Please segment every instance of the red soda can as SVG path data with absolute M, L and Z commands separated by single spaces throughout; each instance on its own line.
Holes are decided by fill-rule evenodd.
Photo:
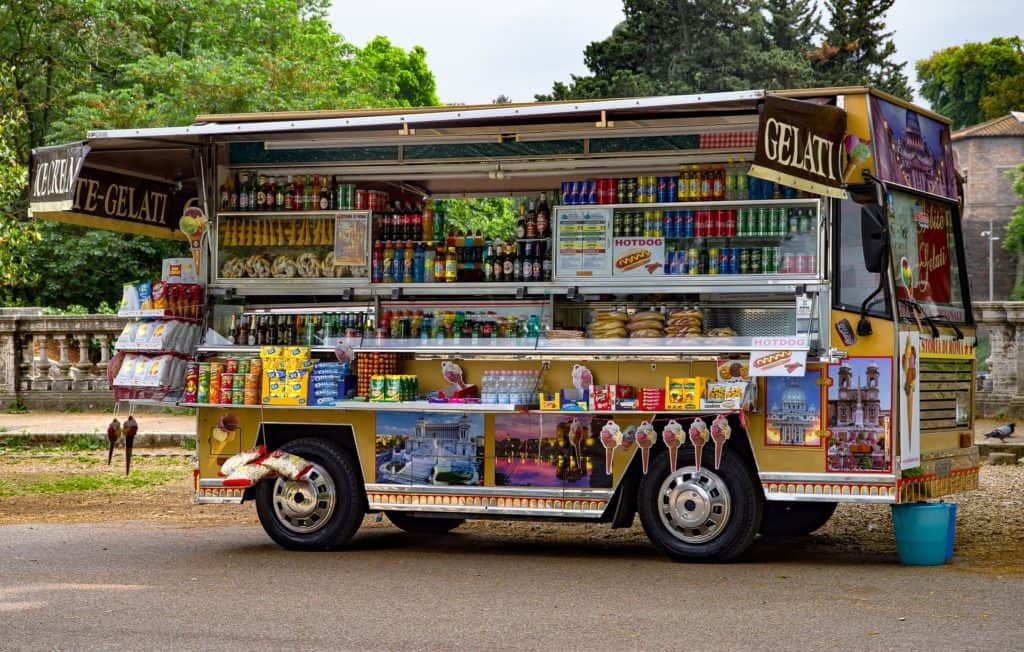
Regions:
M 726 224 L 727 222 L 726 211 L 722 210 L 713 210 L 714 219 L 711 236 L 722 236 L 726 235 Z
M 795 273 L 795 260 L 794 262 L 795 255 L 787 253 L 783 255 L 781 269 L 781 273 L 786 274 Z
M 355 210 L 367 210 L 368 206 L 367 191 L 364 189 L 358 189 L 357 187 L 355 194 Z
M 188 286 L 189 290 L 188 309 L 186 316 L 191 318 L 200 319 L 202 315 L 204 303 L 204 287 L 199 284 L 192 284 Z
M 735 236 L 737 232 L 737 210 L 727 210 L 727 214 L 726 231 L 724 235 L 729 236 Z
M 800 255 L 798 258 L 798 268 L 797 272 L 800 273 L 809 274 L 814 272 L 814 257 L 811 255 Z

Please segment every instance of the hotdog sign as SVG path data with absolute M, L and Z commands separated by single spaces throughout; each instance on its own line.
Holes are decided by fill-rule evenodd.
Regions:
M 800 336 L 790 337 L 758 337 L 752 338 L 752 346 L 758 349 L 751 353 L 748 373 L 752 376 L 769 376 L 800 377 L 805 376 L 808 341 L 806 337 Z
M 613 239 L 613 265 L 612 270 L 614 276 L 640 276 L 645 277 L 664 274 L 665 252 L 665 242 L 663 237 L 623 237 Z

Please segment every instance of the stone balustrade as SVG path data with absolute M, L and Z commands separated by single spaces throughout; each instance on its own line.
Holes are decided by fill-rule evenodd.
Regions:
M 60 408 L 72 405 L 81 406 L 109 404 L 114 400 L 107 381 L 107 370 L 113 354 L 113 345 L 128 319 L 112 315 L 71 315 L 47 316 L 38 308 L 0 309 L 0 400 L 5 404 L 19 401 L 30 407 Z
M 989 358 L 989 377 L 976 390 L 976 405 L 978 414 L 988 416 L 1003 415 L 1016 417 L 1024 415 L 1024 301 L 1005 302 L 973 302 L 974 319 L 988 331 L 991 344 L 991 352 Z

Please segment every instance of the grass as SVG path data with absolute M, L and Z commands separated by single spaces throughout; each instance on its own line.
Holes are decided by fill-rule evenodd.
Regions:
M 65 437 L 56 447 L 57 450 L 64 451 L 83 451 L 106 450 L 107 446 L 107 441 L 103 437 L 82 434 Z
M 183 439 L 181 443 L 181 447 L 186 450 L 196 450 L 197 445 L 196 438 L 187 438 Z
M 5 410 L 7 414 L 23 414 L 28 413 L 28 409 L 26 405 L 19 399 L 15 401 L 8 404 Z
M 180 480 L 182 475 L 180 470 L 164 470 L 135 470 L 128 477 L 116 471 L 109 473 L 93 473 L 47 477 L 15 478 L 0 479 L 0 497 L 4 497 L 27 494 L 50 494 L 136 488 L 158 486 L 174 480 Z

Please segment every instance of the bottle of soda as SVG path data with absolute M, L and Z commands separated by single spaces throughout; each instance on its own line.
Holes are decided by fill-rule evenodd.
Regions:
M 546 237 L 549 231 L 550 223 L 550 210 L 546 196 L 546 192 L 542 192 L 539 201 L 536 212 L 536 222 L 535 226 L 536 236 L 542 238 Z

